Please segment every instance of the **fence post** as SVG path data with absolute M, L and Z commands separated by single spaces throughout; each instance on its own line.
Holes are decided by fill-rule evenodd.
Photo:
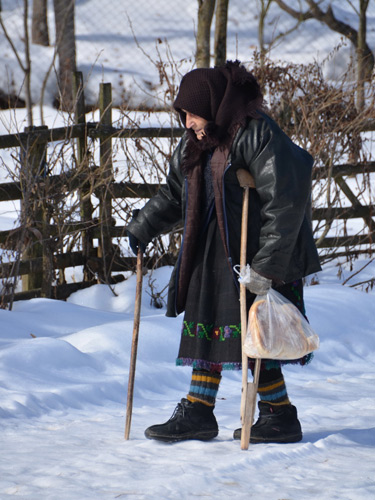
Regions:
M 101 237 L 99 243 L 98 256 L 102 258 L 104 278 L 108 282 L 108 267 L 112 253 L 112 241 L 110 232 L 110 228 L 112 224 L 112 197 L 108 187 L 113 180 L 112 149 L 112 138 L 103 136 L 105 137 L 100 137 L 100 169 L 102 185 L 102 189 L 100 197 L 100 207 L 99 212 L 101 232 Z M 100 86 L 99 105 L 100 113 L 100 122 L 102 126 L 112 127 L 112 89 L 110 83 L 102 83 Z
M 92 222 L 93 208 L 91 198 L 92 189 L 90 185 L 88 156 L 87 151 L 87 130 L 85 129 L 84 136 L 77 137 L 77 159 L 78 163 L 77 167 L 78 173 L 83 172 L 86 178 L 78 192 L 80 203 L 80 213 L 81 221 L 87 224 L 87 229 L 83 230 L 81 234 L 82 252 L 85 262 L 83 270 L 83 281 L 89 281 L 93 278 L 93 274 L 88 267 L 87 263 L 93 251 Z M 75 105 L 75 124 L 86 124 L 85 113 L 85 103 L 83 87 L 83 77 L 82 72 L 75 72 L 73 75 L 73 93 Z
M 333 179 L 352 204 L 353 208 L 358 207 L 362 207 L 362 205 L 358 199 L 358 198 L 353 192 L 342 176 L 338 175 Z M 369 230 L 370 235 L 374 229 L 374 222 L 371 215 L 363 216 L 364 223 L 368 226 Z
M 23 256 L 25 260 L 42 257 L 43 262 L 42 271 L 35 272 L 22 276 L 22 291 L 27 291 L 42 288 L 42 296 L 51 297 L 52 273 L 52 254 L 49 245 L 49 235 L 48 226 L 49 220 L 46 193 L 48 189 L 48 179 L 46 169 L 46 162 L 47 142 L 38 142 L 37 130 L 47 130 L 48 126 L 26 127 L 24 132 L 28 133 L 26 140 L 21 143 L 21 167 L 20 178 L 22 190 L 21 211 L 21 224 L 27 232 L 25 243 L 26 247 Z

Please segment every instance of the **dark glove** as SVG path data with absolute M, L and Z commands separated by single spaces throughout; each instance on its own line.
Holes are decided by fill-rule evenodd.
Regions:
M 129 240 L 129 245 L 132 251 L 136 256 L 138 252 L 138 248 L 140 248 L 141 252 L 144 253 L 146 249 L 146 245 L 136 238 L 131 232 L 127 231 L 127 235 Z
M 147 245 L 140 241 L 134 234 L 127 230 L 127 234 L 129 241 L 129 245 L 132 251 L 136 256 L 139 248 L 143 254 L 144 253 Z M 140 210 L 139 209 L 135 209 L 132 214 L 133 215 L 132 219 L 136 219 L 138 214 Z
M 272 280 L 262 276 L 255 271 L 251 267 L 250 272 L 250 282 L 246 285 L 250 292 L 256 295 L 266 295 L 272 284 Z

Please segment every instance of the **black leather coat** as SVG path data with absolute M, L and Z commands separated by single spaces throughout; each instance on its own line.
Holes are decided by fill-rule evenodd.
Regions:
M 246 126 L 238 130 L 227 157 L 220 153 L 212 166 L 216 211 L 223 224 L 222 238 L 230 268 L 239 263 L 240 251 L 241 218 L 243 191 L 238 182 L 236 172 L 240 167 L 249 170 L 255 181 L 256 189 L 250 189 L 248 225 L 247 261 L 259 274 L 272 279 L 275 284 L 287 283 L 321 270 L 320 264 L 312 233 L 310 211 L 312 157 L 304 150 L 294 144 L 268 116 L 262 114 L 262 118 L 249 120 Z M 191 264 L 201 222 L 200 217 L 200 181 L 202 168 L 199 164 L 185 175 L 181 171 L 182 156 L 186 151 L 186 137 L 183 136 L 172 157 L 166 184 L 151 198 L 140 212 L 136 220 L 132 220 L 128 227 L 129 231 L 146 244 L 158 235 L 168 232 L 178 225 L 184 225 L 184 236 L 179 258 L 171 278 L 169 292 L 167 316 L 175 316 L 184 310 L 184 301 L 189 281 Z

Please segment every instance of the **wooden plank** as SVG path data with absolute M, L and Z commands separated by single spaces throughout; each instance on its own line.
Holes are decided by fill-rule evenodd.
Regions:
M 25 128 L 27 140 L 22 143 L 20 154 L 20 180 L 23 193 L 23 197 L 21 201 L 21 219 L 30 227 L 29 238 L 22 254 L 24 260 L 42 257 L 43 261 L 43 266 L 41 271 L 33 271 L 24 276 L 22 280 L 22 288 L 24 292 L 36 288 L 42 287 L 44 296 L 49 296 L 50 285 L 52 280 L 51 274 L 52 270 L 50 264 L 52 256 L 48 246 L 45 242 L 49 235 L 45 232 L 48 214 L 46 199 L 48 180 L 46 176 L 47 141 L 41 142 L 34 140 L 35 136 L 38 132 L 44 133 L 49 129 L 45 126 Z M 35 180 L 40 178 L 44 178 L 43 184 L 36 189 Z
M 22 197 L 21 185 L 20 182 L 11 182 L 7 183 L 4 183 L 0 184 L 0 201 L 20 200 Z
M 112 147 L 112 136 L 105 137 L 100 136 L 100 176 L 103 184 L 99 194 L 99 213 L 101 236 L 99 239 L 99 245 L 98 256 L 103 257 L 106 261 L 106 257 L 111 255 L 112 245 L 112 241 L 109 229 L 111 225 L 112 217 L 112 197 L 110 193 L 109 185 L 113 182 L 113 167 L 112 158 L 113 154 Z M 102 83 L 100 86 L 99 100 L 100 116 L 100 123 L 106 127 L 111 127 L 112 123 L 112 88 L 110 83 Z
M 369 244 L 375 241 L 375 230 L 366 235 L 352 235 L 336 237 L 328 237 L 323 239 L 319 247 L 331 247 L 337 245 L 337 246 L 356 245 Z M 64 234 L 73 234 L 82 231 L 83 229 L 87 229 L 87 222 L 79 222 L 75 224 L 67 224 L 64 228 Z M 17 233 L 19 229 L 0 231 L 0 244 L 6 245 L 8 239 L 12 240 L 12 236 L 14 235 L 14 241 L 17 241 Z M 126 237 L 126 225 L 120 225 L 118 226 L 110 226 L 109 231 L 112 238 L 117 238 Z M 101 231 L 99 227 L 93 223 L 91 223 L 92 235 L 95 238 L 101 238 Z M 59 234 L 59 229 L 51 224 L 49 228 L 51 236 Z M 176 232 L 182 230 L 182 227 L 173 229 Z M 57 254 L 54 258 L 59 258 Z M 8 247 L 12 247 L 9 244 Z
M 97 168 L 90 169 L 84 173 L 79 173 L 75 170 L 58 175 L 49 176 L 48 179 L 50 188 L 55 190 L 60 189 L 58 190 L 72 191 L 79 188 L 86 179 L 87 181 L 88 173 L 94 172 Z M 22 199 L 22 191 L 20 182 L 0 183 L 0 202 L 3 201 L 18 200 Z M 43 186 L 45 180 L 44 176 L 34 180 L 35 186 Z
M 64 141 L 81 137 L 87 136 L 93 139 L 106 138 L 126 139 L 137 138 L 167 138 L 180 137 L 184 134 L 184 129 L 179 127 L 171 128 L 148 127 L 142 128 L 138 127 L 121 129 L 115 127 L 94 122 L 89 122 L 85 124 L 82 123 L 64 127 L 31 132 L 14 134 L 0 135 L 0 149 L 4 149 L 16 147 L 20 147 L 22 141 L 30 141 L 38 143 Z
M 91 282 L 86 282 L 72 283 L 60 285 L 52 287 L 51 294 L 51 298 L 60 300 L 64 300 L 70 296 L 74 292 L 88 287 L 96 284 L 96 280 Z M 15 293 L 13 297 L 10 293 L 9 295 L 4 295 L 2 298 L 3 303 L 7 303 L 11 301 L 28 300 L 34 298 L 38 298 L 42 296 L 42 292 L 40 288 L 27 291 L 19 292 Z
M 28 141 L 32 143 L 41 144 L 48 142 L 64 141 L 72 138 L 76 138 L 85 134 L 86 126 L 85 124 L 80 124 L 71 126 L 37 131 L 14 134 L 2 135 L 0 137 L 0 149 L 4 149 L 16 147 L 20 147 L 23 141 Z M 95 127 L 95 124 L 88 124 L 87 127 Z
M 370 217 L 375 216 L 375 205 L 364 206 L 360 205 L 361 206 L 322 208 L 313 208 L 312 213 L 312 220 L 325 220 L 348 219 Z
M 144 184 L 140 183 L 120 182 L 110 184 L 109 190 L 113 198 L 151 198 L 164 184 Z
M 74 267 L 84 265 L 85 260 L 81 252 L 72 252 L 68 254 L 60 254 L 54 255 L 53 262 L 55 269 L 63 269 L 69 267 Z M 20 260 L 19 266 L 18 275 L 24 275 L 42 271 L 43 267 L 43 261 L 42 257 L 26 260 Z M 11 277 L 15 275 L 14 270 L 14 262 L 0 264 L 0 275 L 3 277 Z
M 97 227 L 97 223 L 93 221 L 81 221 L 83 222 L 72 223 L 64 225 L 63 229 L 64 235 L 72 235 L 82 231 Z M 9 230 L 0 231 L 0 244 L 2 244 L 7 248 L 14 248 L 15 243 L 18 239 L 21 232 L 21 228 L 20 227 Z M 61 234 L 61 228 L 60 228 L 52 224 L 48 226 L 48 230 L 51 237 L 57 236 Z
M 100 123 L 97 127 L 93 127 L 88 130 L 89 137 L 93 139 L 99 138 L 103 138 L 103 139 L 111 137 L 114 139 L 124 139 L 147 138 L 167 138 L 180 137 L 184 134 L 185 130 L 184 128 L 176 127 L 171 128 L 171 127 L 160 128 L 156 127 L 140 127 L 121 129 L 110 126 L 105 126 Z
M 370 173 L 375 172 L 375 161 L 370 161 L 368 162 L 361 162 L 357 164 L 351 164 L 347 163 L 345 164 L 334 165 L 332 169 L 332 175 L 334 178 L 338 176 L 354 175 Z M 313 169 L 312 177 L 314 180 L 327 177 L 327 169 L 319 167 Z
M 52 287 L 51 297 L 58 300 L 64 300 L 76 291 L 87 288 L 96 284 L 97 284 L 97 280 L 93 280 L 88 282 L 68 283 Z M 4 295 L 2 298 L 3 302 L 9 302 L 11 299 L 15 301 L 22 300 L 28 300 L 34 298 L 41 297 L 41 289 L 35 289 L 25 292 L 18 292 L 12 297 L 9 295 Z M 111 284 L 115 284 L 124 281 L 125 277 L 118 275 L 111 278 Z
M 363 206 L 358 199 L 356 195 L 350 188 L 342 176 L 335 177 L 335 181 L 345 195 L 351 203 L 354 209 L 358 210 L 363 209 Z M 365 215 L 362 217 L 364 221 L 368 227 L 371 232 L 374 227 L 374 222 L 372 218 L 373 211 L 370 215 Z
M 156 194 L 157 192 L 164 184 L 152 183 L 148 184 L 127 182 L 114 182 L 109 185 L 108 193 L 114 198 L 149 198 Z M 368 215 L 375 214 L 375 204 L 368 206 L 362 206 L 355 209 L 352 207 L 333 207 L 332 209 L 322 208 L 313 208 L 313 220 L 319 220 L 327 218 L 330 209 L 334 215 L 334 218 L 338 218 L 343 219 L 361 217 Z M 51 188 L 57 189 L 66 186 L 66 189 L 70 188 L 71 190 L 78 189 L 87 178 L 87 174 L 79 174 L 74 171 L 67 173 L 48 177 Z M 0 183 L 0 201 L 20 200 L 22 197 L 21 187 L 19 182 Z M 100 190 L 94 190 L 94 192 L 98 197 Z M 44 179 L 39 179 L 42 184 Z
M 4 263 L 0 265 L 0 277 L 5 278 L 10 278 L 17 276 L 25 275 L 29 273 L 42 271 L 43 263 L 42 257 L 24 261 L 20 260 L 18 268 L 14 262 Z M 58 254 L 54 256 L 53 261 L 54 269 L 65 269 L 71 267 L 85 266 L 86 260 L 81 251 L 65 254 Z M 128 257 L 116 256 L 111 263 L 111 272 L 122 272 L 134 269 L 136 262 L 136 257 Z M 173 265 L 175 261 L 175 256 L 167 254 L 161 257 L 155 256 L 146 259 L 146 265 L 151 268 L 157 265 Z M 93 255 L 93 261 L 98 267 L 102 265 L 102 260 Z
M 79 187 L 78 194 L 80 201 L 80 215 L 81 221 L 86 222 L 92 221 L 93 213 L 93 208 L 91 200 L 91 188 L 89 176 L 85 174 L 89 171 L 89 166 L 87 142 L 87 134 L 82 137 L 77 137 L 77 157 L 78 163 L 77 168 L 85 177 L 82 183 Z M 75 72 L 73 79 L 73 92 L 75 97 L 75 122 L 78 124 L 86 124 L 85 111 L 85 104 L 83 88 L 83 76 L 82 72 Z M 93 242 L 91 232 L 89 228 L 82 230 L 81 239 L 81 244 L 83 255 L 87 258 L 92 254 L 93 246 Z M 94 277 L 85 264 L 83 272 L 84 281 L 89 281 Z
M 319 243 L 318 248 L 347 247 L 351 247 L 363 245 L 372 245 L 375 240 L 375 232 L 365 235 L 344 236 L 338 237 L 326 237 Z
M 108 187 L 108 194 L 113 198 L 150 198 L 158 191 L 162 184 L 151 184 L 124 182 L 110 183 Z M 70 190 L 79 189 L 88 177 L 88 173 L 79 173 L 73 171 L 70 173 L 66 173 L 49 177 L 49 186 L 55 190 Z M 0 202 L 4 201 L 21 200 L 22 198 L 21 182 L 0 183 Z M 35 181 L 36 185 L 40 184 L 42 186 L 46 179 L 42 178 Z M 94 189 L 94 194 L 99 197 L 102 188 Z

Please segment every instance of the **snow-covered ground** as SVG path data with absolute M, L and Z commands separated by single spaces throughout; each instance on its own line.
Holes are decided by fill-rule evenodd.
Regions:
M 304 433 L 303 442 L 286 445 L 250 445 L 249 451 L 241 451 L 239 442 L 232 439 L 233 430 L 239 427 L 241 373 L 224 372 L 215 412 L 220 428 L 219 437 L 209 442 L 192 441 L 170 445 L 146 440 L 143 433 L 147 426 L 168 420 L 178 402 L 189 390 L 190 368 L 175 366 L 182 318 L 165 318 L 165 309 L 154 309 L 150 303 L 149 278 L 161 291 L 168 281 L 171 269 L 163 268 L 144 278 L 141 318 L 132 423 L 129 442 L 124 440 L 125 417 L 135 292 L 135 276 L 113 287 L 114 293 L 103 284 L 75 293 L 65 302 L 43 299 L 15 302 L 12 311 L 0 310 L 0 499 L 16 497 L 32 500 L 160 499 L 229 498 L 263 500 L 359 500 L 375 498 L 375 313 L 375 292 L 352 286 L 375 277 L 375 261 L 359 259 L 351 270 L 347 264 L 330 263 L 305 287 L 306 307 L 311 325 L 320 336 L 321 346 L 310 365 L 303 367 L 291 366 L 284 369 L 290 399 L 297 406 Z M 161 15 L 160 0 L 153 2 L 141 12 L 143 24 L 136 24 L 136 12 L 145 4 L 140 1 L 131 8 L 117 0 L 76 0 L 76 19 L 78 62 L 85 75 L 87 96 L 97 96 L 99 81 L 112 81 L 115 97 L 128 88 L 136 95 L 141 81 L 157 82 L 155 68 L 135 44 L 128 29 L 127 14 L 130 8 L 134 30 L 146 52 L 154 57 L 155 39 L 160 35 L 180 44 L 171 46 L 175 57 L 190 57 L 194 50 L 194 26 L 196 3 L 177 0 Z M 272 51 L 273 57 L 295 62 L 324 58 L 340 39 L 318 23 L 310 21 L 300 26 Z M 246 61 L 256 44 L 257 21 L 254 14 L 242 0 L 230 0 L 228 56 Z M 2 15 L 22 54 L 22 1 L 2 0 Z M 0 88 L 6 88 L 12 79 L 19 83 L 22 78 L 4 38 L 0 34 L 1 62 L 6 69 L 0 76 Z M 52 48 L 32 48 L 32 58 L 39 72 L 32 74 L 33 96 L 39 98 L 41 77 L 51 61 Z M 0 134 L 22 129 L 26 125 L 25 110 L 0 112 Z M 0 230 L 12 228 L 17 218 L 18 204 L 0 203 Z M 273 36 L 294 24 L 273 9 L 268 32 Z M 14 165 L 10 151 L 1 151 L 0 182 L 7 182 Z M 43 108 L 47 126 L 63 126 L 67 119 L 48 105 Z M 333 69 L 343 70 L 351 53 L 348 47 L 336 54 Z M 374 3 L 369 3 L 369 44 L 375 48 Z M 335 13 L 346 9 L 343 20 L 348 22 L 354 19 L 349 2 L 335 2 Z M 47 85 L 46 104 L 51 104 L 55 87 L 52 75 Z M 184 21 L 171 24 L 175 8 Z M 116 10 L 118 14 L 118 27 L 107 14 Z M 157 28 L 156 20 L 166 22 L 166 28 Z M 53 32 L 53 15 L 50 7 L 50 27 Z M 39 113 L 35 107 L 34 116 L 37 126 Z M 94 21 L 98 17 L 100 21 L 100 31 Z M 73 269 L 76 279 L 81 270 Z M 121 167 L 120 155 L 115 159 Z M 369 149 L 373 151 L 373 136 Z
M 352 271 L 343 269 L 338 279 L 339 268 L 332 264 L 319 274 L 320 285 L 305 287 L 307 310 L 311 324 L 320 336 L 321 346 L 310 366 L 284 368 L 290 399 L 297 406 L 304 433 L 303 442 L 286 445 L 251 445 L 247 451 L 241 451 L 239 442 L 232 439 L 233 430 L 239 426 L 241 373 L 225 371 L 215 411 L 220 428 L 219 436 L 211 442 L 190 441 L 171 445 L 147 440 L 142 433 L 147 426 L 167 420 L 179 399 L 187 394 L 190 380 L 190 368 L 174 367 L 182 318 L 165 318 L 163 309 L 151 308 L 146 275 L 144 282 L 132 422 L 129 441 L 124 438 L 128 373 L 133 324 L 135 276 L 114 287 L 115 295 L 103 284 L 73 294 L 67 302 L 39 299 L 15 303 L 13 311 L 0 310 L 0 420 L 1 424 L 0 498 L 79 500 L 108 499 L 171 499 L 212 498 L 320 500 L 360 500 L 373 498 L 375 494 L 374 466 L 375 446 L 375 347 L 374 324 L 375 295 L 348 287 L 375 275 L 375 261 L 344 285 L 340 284 L 365 264 L 359 260 Z M 170 267 L 155 271 L 156 285 L 160 291 L 169 279 Z

